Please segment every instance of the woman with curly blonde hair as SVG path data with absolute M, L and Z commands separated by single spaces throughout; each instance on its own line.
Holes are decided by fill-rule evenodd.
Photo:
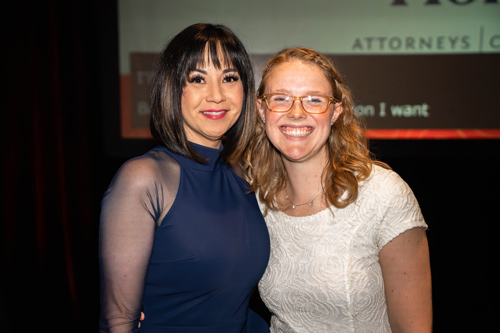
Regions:
M 284 49 L 268 62 L 263 71 L 257 102 L 261 120 L 244 159 L 243 168 L 265 216 L 271 239 L 271 255 L 267 269 L 259 284 L 262 299 L 272 313 L 271 332 L 386 332 L 395 331 L 430 332 L 432 324 L 431 280 L 428 247 L 425 231 L 427 227 L 413 193 L 406 183 L 385 164 L 374 160 L 370 153 L 362 122 L 353 109 L 352 96 L 330 59 L 317 51 L 305 48 Z

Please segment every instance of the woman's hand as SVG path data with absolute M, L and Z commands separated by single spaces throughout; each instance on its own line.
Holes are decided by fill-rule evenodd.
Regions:
M 138 326 L 139 329 L 141 325 L 141 321 L 145 319 L 145 315 L 142 311 L 141 313 L 140 320 Z

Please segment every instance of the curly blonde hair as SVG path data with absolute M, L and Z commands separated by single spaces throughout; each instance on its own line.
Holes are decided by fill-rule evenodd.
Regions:
M 340 208 L 345 207 L 356 200 L 358 193 L 359 182 L 364 180 L 370 175 L 373 163 L 389 169 L 387 164 L 375 160 L 369 150 L 368 141 L 364 133 L 364 121 L 354 112 L 352 95 L 348 87 L 344 84 L 342 79 L 332 62 L 328 57 L 314 50 L 302 47 L 282 50 L 267 63 L 262 72 L 262 79 L 257 93 L 259 97 L 263 95 L 272 69 L 276 66 L 283 63 L 297 60 L 314 64 L 320 67 L 331 86 L 334 99 L 341 102 L 343 111 L 333 125 L 327 143 L 328 158 L 330 162 L 323 171 L 325 196 L 328 203 Z M 280 153 L 267 138 L 263 122 L 259 119 L 255 133 L 243 158 L 242 167 L 247 180 L 250 184 L 252 191 L 259 191 L 259 197 L 266 205 L 268 209 L 278 209 L 276 201 L 277 194 L 286 188 L 286 171 Z

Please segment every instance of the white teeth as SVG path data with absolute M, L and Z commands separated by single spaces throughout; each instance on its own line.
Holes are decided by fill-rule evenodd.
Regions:
M 223 109 L 222 111 L 214 112 L 203 112 L 204 114 L 213 115 L 220 115 L 224 113 L 225 112 Z
M 308 128 L 285 128 L 287 129 L 282 128 L 282 132 L 287 135 L 289 136 L 298 137 L 306 136 L 312 132 L 312 129 Z

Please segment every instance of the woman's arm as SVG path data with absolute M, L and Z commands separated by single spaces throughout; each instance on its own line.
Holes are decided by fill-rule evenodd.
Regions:
M 393 332 L 432 332 L 432 307 L 431 276 L 428 244 L 425 229 L 418 227 L 409 230 L 396 237 L 382 248 L 379 255 L 383 275 L 389 320 Z
M 153 244 L 155 225 L 154 217 L 149 206 L 151 194 L 152 182 L 154 185 L 154 178 L 144 160 L 128 161 L 119 171 L 109 188 L 103 200 L 101 213 L 100 230 L 101 303 L 100 332 L 133 332 L 137 331 L 141 310 L 145 279 Z

